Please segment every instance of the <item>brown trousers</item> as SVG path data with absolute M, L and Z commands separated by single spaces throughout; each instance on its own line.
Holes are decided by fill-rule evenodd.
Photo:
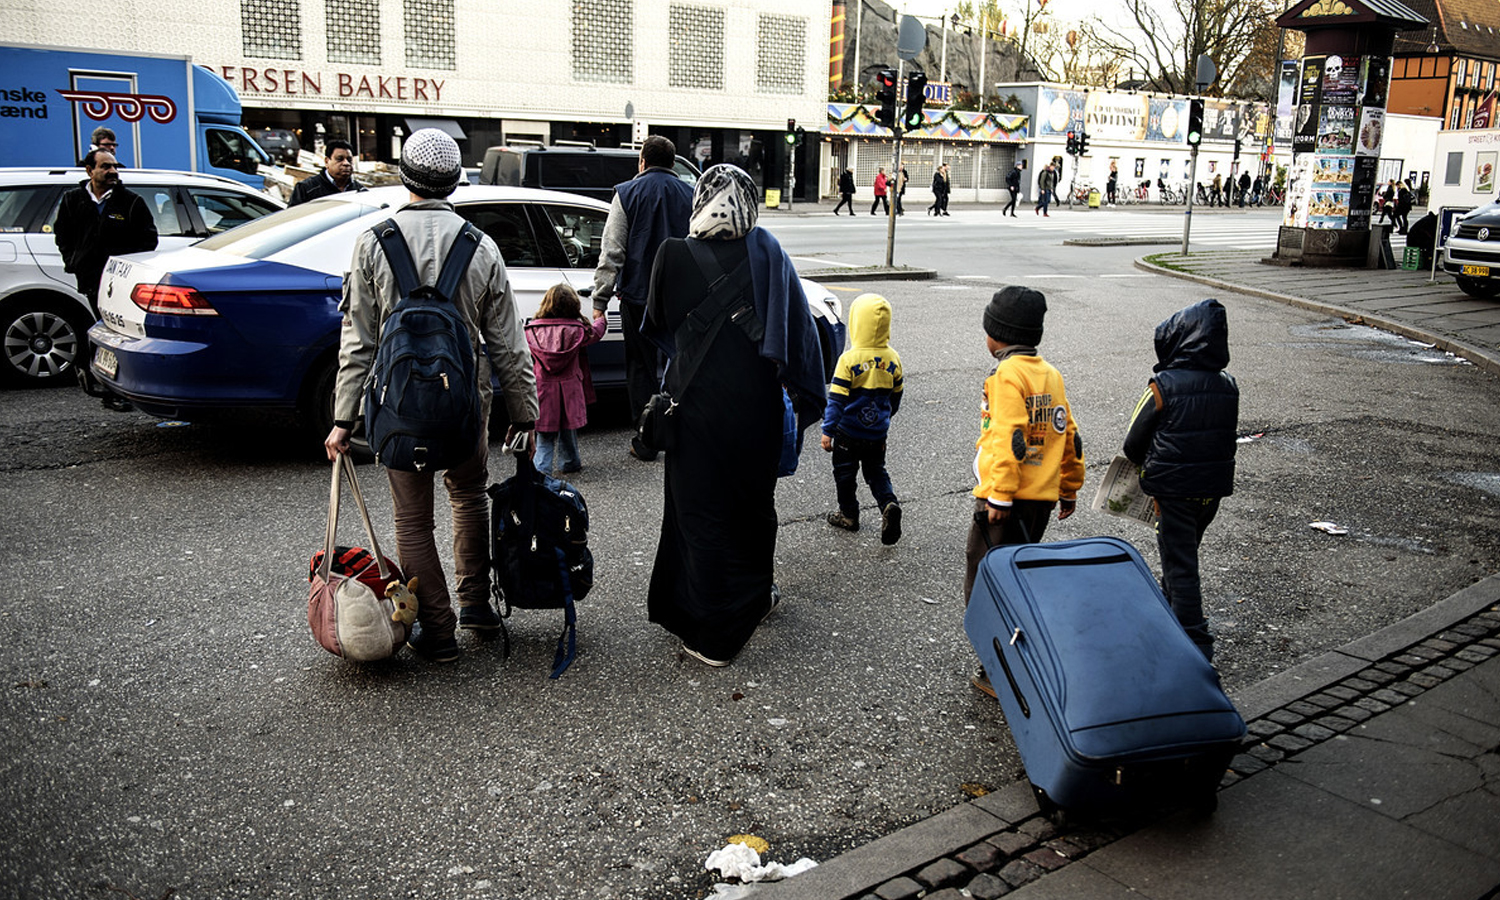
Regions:
M 447 580 L 437 549 L 434 529 L 435 473 L 388 470 L 394 513 L 397 548 L 400 567 L 407 578 L 417 577 L 418 618 L 425 634 L 445 638 L 454 632 L 457 618 L 452 608 Z M 489 503 L 485 491 L 489 477 L 487 432 L 482 428 L 480 446 L 472 458 L 442 474 L 452 512 L 453 546 L 457 593 L 461 606 L 489 602 Z

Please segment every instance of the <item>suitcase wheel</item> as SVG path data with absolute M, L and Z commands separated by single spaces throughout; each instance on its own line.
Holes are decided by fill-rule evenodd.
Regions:
M 1056 804 L 1043 789 L 1033 784 L 1031 786 L 1040 811 L 1047 818 L 1059 829 L 1065 829 L 1071 822 L 1071 818 L 1066 810 Z

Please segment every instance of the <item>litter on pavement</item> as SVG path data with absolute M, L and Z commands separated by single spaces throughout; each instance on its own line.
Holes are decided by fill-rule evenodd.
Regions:
M 1349 533 L 1347 529 L 1332 522 L 1322 521 L 1310 523 L 1311 528 L 1325 532 L 1331 535 L 1346 535 Z
M 801 873 L 816 866 L 817 862 L 805 857 L 786 865 L 770 861 L 762 866 L 760 854 L 745 843 L 733 842 L 709 854 L 704 867 L 709 870 L 717 870 L 724 878 L 735 878 L 744 883 L 781 880 Z

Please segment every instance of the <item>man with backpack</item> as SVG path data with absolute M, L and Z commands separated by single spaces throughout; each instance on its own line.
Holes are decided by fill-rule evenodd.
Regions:
M 343 317 L 333 428 L 324 442 L 329 459 L 348 451 L 351 433 L 363 415 L 372 447 L 389 473 L 400 567 L 407 577 L 415 577 L 419 611 L 409 646 L 429 661 L 450 662 L 458 659 L 455 626 L 491 635 L 502 625 L 489 601 L 488 436 L 492 365 L 498 379 L 509 421 L 508 444 L 524 433 L 529 451 L 538 407 L 532 361 L 503 260 L 493 240 L 469 226 L 447 200 L 463 176 L 459 149 L 451 137 L 436 128 L 414 131 L 403 147 L 399 171 L 412 200 L 357 240 L 340 307 Z M 460 609 L 455 617 L 434 534 L 434 474 L 442 469 L 453 515 L 453 549 Z M 411 423 L 433 421 L 437 426 L 425 433 Z M 435 322 L 449 323 L 445 330 L 417 327 Z

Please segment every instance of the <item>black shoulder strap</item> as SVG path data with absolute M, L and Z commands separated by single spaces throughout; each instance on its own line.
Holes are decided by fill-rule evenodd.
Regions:
M 408 297 L 421 286 L 413 258 L 404 236 L 393 219 L 388 218 L 372 228 L 387 258 L 402 297 Z M 448 253 L 435 288 L 442 296 L 451 300 L 477 249 L 482 233 L 470 223 L 465 222 Z
M 393 274 L 396 279 L 399 292 L 403 298 L 411 295 L 420 285 L 411 253 L 402 233 L 393 219 L 388 218 L 371 228 L 385 254 Z
M 704 359 L 724 321 L 732 315 L 754 314 L 753 306 L 745 302 L 736 307 L 733 302 L 742 298 L 742 286 L 748 279 L 742 278 L 742 273 L 748 273 L 748 258 L 740 263 L 732 273 L 725 273 L 713 253 L 703 242 L 688 237 L 685 242 L 709 284 L 707 295 L 686 317 L 675 333 L 676 355 L 668 371 L 675 383 L 670 386 L 672 394 L 679 401 Z
M 441 296 L 450 300 L 456 300 L 456 291 L 479 245 L 482 234 L 473 224 L 466 221 L 456 238 L 445 260 L 437 282 L 436 289 Z

